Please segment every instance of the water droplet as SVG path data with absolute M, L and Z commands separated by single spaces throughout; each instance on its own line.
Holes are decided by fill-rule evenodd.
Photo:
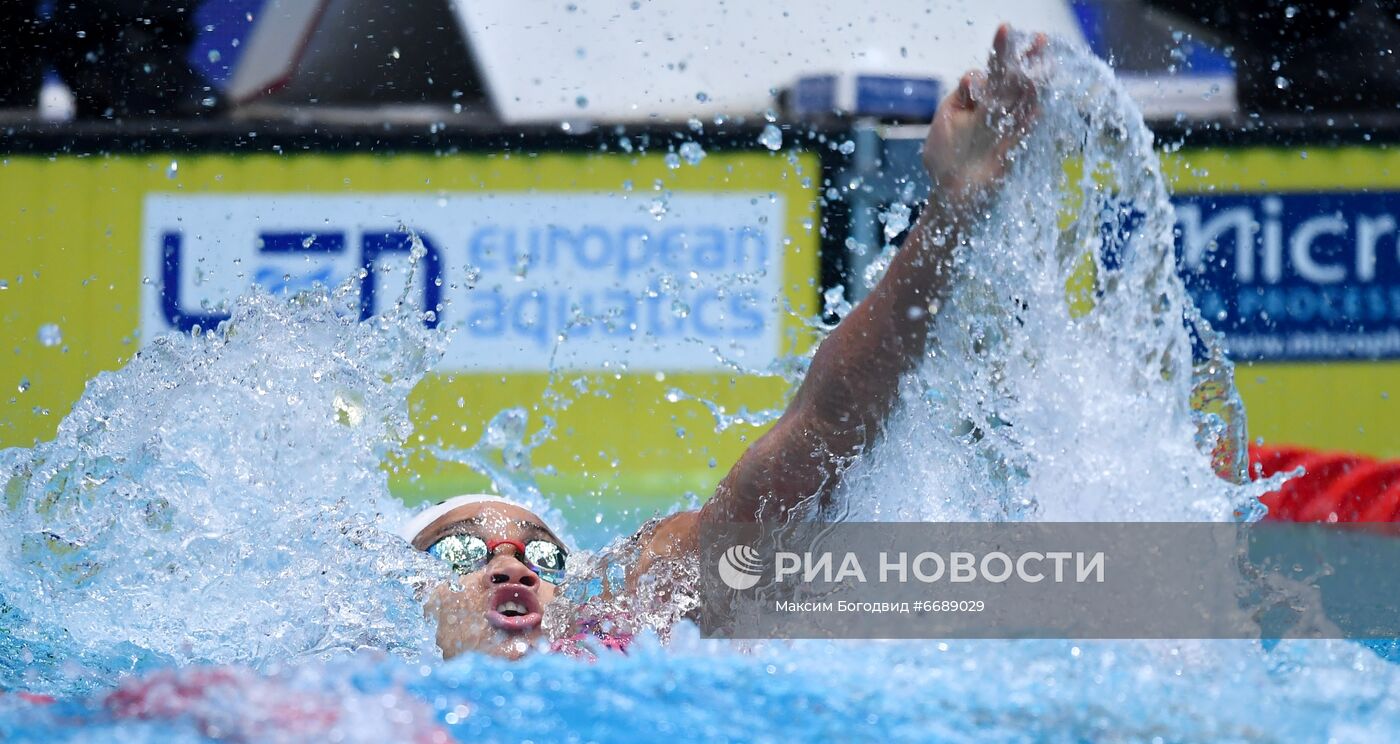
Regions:
M 576 106 L 581 109 L 587 108 L 588 104 L 588 100 L 585 96 L 579 95 L 575 100 Z
M 679 152 L 680 156 L 690 165 L 697 165 L 706 156 L 706 152 L 698 143 L 692 142 L 688 142 L 681 145 Z
M 833 315 L 839 319 L 845 317 L 852 308 L 851 303 L 845 299 L 845 287 L 838 284 L 823 291 L 824 315 Z
M 220 62 L 221 58 L 221 53 L 217 50 L 210 50 L 207 55 L 210 62 L 212 63 L 216 63 Z
M 673 295 L 677 294 L 680 288 L 675 276 L 669 272 L 665 272 L 658 277 L 656 285 L 660 294 Z
M 657 220 L 661 220 L 668 210 L 668 203 L 664 197 L 651 200 L 647 211 Z
M 62 334 L 61 329 L 57 324 L 50 323 L 44 324 L 39 327 L 37 336 L 40 343 L 46 347 L 53 347 L 62 343 Z
M 1288 88 L 1291 82 L 1286 78 L 1282 76 L 1277 76 L 1274 81 L 1277 88 L 1281 90 Z
M 681 164 L 680 156 L 676 153 L 672 152 L 667 154 L 664 159 L 667 168 L 672 169 L 678 169 Z
M 9 284 L 7 280 L 0 279 L 0 291 L 8 290 Z
M 25 393 L 31 387 L 31 383 L 27 377 L 22 377 L 19 382 L 17 387 L 18 393 Z
M 178 170 L 179 166 L 177 160 L 172 160 L 167 167 L 166 172 L 167 179 L 175 179 L 178 175 Z
M 758 138 L 759 143 L 771 151 L 777 151 L 782 147 L 783 139 L 781 130 L 773 124 L 767 124 L 762 131 Z
M 848 139 L 839 144 L 838 150 L 842 155 L 849 155 L 854 153 L 856 147 L 854 142 Z
M 691 309 L 689 305 L 677 297 L 671 304 L 671 309 L 672 315 L 678 318 L 685 318 L 689 316 Z
M 892 240 L 907 229 L 910 223 L 910 206 L 900 203 L 892 204 L 889 210 L 879 215 L 880 221 L 884 223 L 884 236 L 887 241 Z
M 708 102 L 709 98 L 708 94 L 702 91 L 696 93 L 696 97 L 697 101 L 702 102 Z

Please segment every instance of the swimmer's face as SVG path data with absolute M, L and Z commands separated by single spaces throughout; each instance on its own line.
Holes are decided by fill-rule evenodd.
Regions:
M 541 623 L 545 606 L 556 597 L 556 587 L 531 570 L 512 544 L 498 544 L 485 565 L 461 576 L 455 588 L 447 583 L 432 589 L 425 609 L 438 620 L 437 641 L 446 659 L 469 651 L 477 651 L 512 658 L 521 657 L 542 635 Z M 427 551 L 444 539 L 454 536 L 474 536 L 494 545 L 498 541 L 511 541 L 527 545 L 533 541 L 542 540 L 564 545 L 538 516 L 520 507 L 500 502 L 482 502 L 463 505 L 446 513 L 422 530 L 413 541 L 414 548 Z

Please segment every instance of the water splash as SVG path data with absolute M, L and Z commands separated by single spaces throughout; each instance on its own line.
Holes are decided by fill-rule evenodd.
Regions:
M 240 299 L 229 320 L 214 332 L 156 338 L 121 370 L 94 377 L 50 443 L 0 452 L 0 659 L 0 689 L 56 690 L 108 682 L 111 672 L 163 663 L 221 662 L 252 665 L 371 646 L 415 655 L 431 636 L 413 586 L 441 573 L 441 567 L 416 555 L 382 530 L 403 518 L 403 505 L 390 495 L 381 463 L 410 432 L 406 395 L 442 353 L 443 341 L 405 308 L 360 324 L 354 295 L 321 290 L 286 301 L 256 292 Z
M 671 388 L 665 395 L 666 402 L 675 403 L 686 401 L 694 401 L 702 404 L 714 419 L 713 431 L 724 432 L 736 425 L 756 427 L 766 426 L 781 417 L 783 410 L 774 408 L 751 410 L 746 406 L 741 406 L 734 412 L 729 412 L 726 406 L 711 400 L 691 395 L 678 388 Z
M 433 446 L 426 450 L 442 461 L 463 464 L 490 478 L 497 492 L 529 509 L 554 528 L 557 534 L 566 535 L 567 531 L 563 515 L 542 493 L 534 477 L 535 471 L 531 457 L 533 451 L 553 436 L 554 421 L 546 415 L 540 430 L 528 435 L 529 414 L 524 408 L 511 408 L 498 412 L 485 427 L 482 435 L 474 446 L 465 449 Z
M 1025 70 L 1042 86 L 1040 121 L 1015 156 L 1015 165 L 983 224 L 956 253 L 956 280 L 937 312 L 929 358 L 901 385 L 901 403 L 880 445 L 849 473 L 837 515 L 843 518 L 914 520 L 1224 520 L 1258 516 L 1258 486 L 1243 486 L 1244 417 L 1217 339 L 1195 311 L 1175 269 L 1172 210 L 1151 137 L 1135 107 L 1101 62 L 1056 41 L 1049 61 Z M 1193 368 L 1193 337 L 1205 351 L 1201 368 Z M 1088 277 L 1089 289 L 1077 297 L 1070 289 Z M 886 219 L 886 234 L 904 224 L 897 216 Z

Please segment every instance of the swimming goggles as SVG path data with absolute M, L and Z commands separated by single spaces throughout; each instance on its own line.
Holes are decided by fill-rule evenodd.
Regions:
M 448 563 L 454 571 L 464 575 L 480 569 L 487 564 L 500 545 L 510 545 L 514 547 L 516 557 L 543 580 L 556 585 L 561 584 L 565 577 L 567 552 L 559 545 L 549 540 L 535 539 L 525 542 L 510 540 L 488 540 L 473 534 L 456 534 L 443 537 L 427 549 L 428 553 Z

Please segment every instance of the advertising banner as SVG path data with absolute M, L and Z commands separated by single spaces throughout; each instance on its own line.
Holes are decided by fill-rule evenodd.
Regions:
M 1400 244 L 1396 231 L 1400 207 L 1400 192 L 1373 192 L 1282 194 L 1197 194 L 1180 196 L 1176 204 L 1182 271 L 1203 315 L 1228 336 L 1232 357 L 1238 361 L 1335 360 L 1387 360 L 1400 358 Z
M 505 410 L 527 453 L 523 471 L 548 493 L 598 496 L 616 503 L 673 503 L 688 492 L 705 497 L 770 417 L 755 413 L 781 408 L 788 389 L 782 361 L 811 347 L 809 319 L 817 313 L 818 244 L 815 155 L 715 151 L 687 159 L 632 152 L 401 154 L 9 156 L 0 167 L 1 310 L 7 362 L 0 371 L 5 390 L 0 446 L 28 445 L 51 435 L 93 374 L 117 368 L 159 334 L 216 328 L 237 296 L 253 288 L 288 295 L 319 285 L 349 290 L 364 318 L 402 301 L 421 312 L 424 324 L 450 333 L 446 356 L 412 396 L 417 453 L 390 465 L 394 490 L 410 501 L 487 488 L 491 481 L 462 464 L 441 462 L 425 453 L 431 447 L 466 449 L 483 440 L 488 422 Z
M 432 324 L 456 331 L 440 370 L 549 372 L 551 367 L 600 370 L 623 363 L 640 370 L 725 371 L 724 359 L 737 357 L 750 367 L 765 368 L 777 359 L 782 315 L 780 296 L 782 249 L 774 226 L 782 224 L 785 202 L 761 193 L 679 193 L 670 197 L 664 221 L 652 216 L 648 203 L 609 194 L 559 191 L 520 195 L 282 194 L 223 196 L 150 195 L 144 202 L 142 248 L 144 275 L 161 279 L 142 285 L 142 337 L 147 338 L 174 329 L 213 328 L 228 314 L 207 308 L 224 307 L 254 284 L 284 294 L 319 285 L 333 287 L 356 276 L 362 317 L 367 319 L 401 294 L 405 272 L 385 270 L 408 262 L 415 247 L 422 250 L 414 299 Z
M 1177 214 L 1178 267 L 1203 316 L 1224 333 L 1228 355 L 1237 362 L 1236 381 L 1247 408 L 1251 437 L 1272 444 L 1292 444 L 1390 457 L 1400 456 L 1400 291 L 1400 152 L 1377 146 L 1223 148 L 1185 149 L 1164 158 Z

